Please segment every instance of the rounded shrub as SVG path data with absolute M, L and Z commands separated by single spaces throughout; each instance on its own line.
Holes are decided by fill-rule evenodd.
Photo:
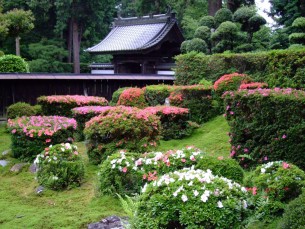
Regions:
M 141 153 L 156 147 L 160 136 L 160 121 L 158 117 L 148 112 L 146 112 L 134 107 L 129 107 L 120 106 L 110 110 L 104 114 L 93 118 L 87 122 L 84 132 L 86 137 L 88 140 L 88 155 L 91 162 L 97 164 L 119 149 L 125 149 L 132 152 Z
M 114 108 L 110 106 L 86 106 L 82 107 L 72 108 L 73 117 L 77 122 L 77 126 L 78 140 L 83 140 L 84 138 L 84 136 L 83 131 L 85 127 L 85 123 L 91 119 L 92 118 L 101 114 L 102 114 L 110 109 Z
M 303 192 L 300 196 L 289 203 L 286 207 L 280 224 L 282 229 L 292 229 L 290 228 L 299 229 L 304 229 L 305 227 L 305 219 L 304 215 L 305 209 L 305 193 Z
M 199 38 L 205 41 L 209 40 L 211 36 L 211 29 L 209 27 L 205 26 L 201 26 L 197 28 L 194 34 L 194 35 L 195 38 Z
M 24 59 L 19 56 L 11 55 L 5 55 L 1 57 L 0 58 L 0 72 L 3 73 L 24 73 L 29 72 L 29 68 L 28 65 Z
M 17 102 L 17 103 L 10 105 L 7 109 L 7 118 L 12 119 L 17 118 L 15 117 L 28 116 L 33 116 L 37 114 L 38 112 L 38 111 L 35 106 L 31 106 L 30 104 L 23 102 Z
M 201 26 L 206 26 L 211 29 L 211 28 L 215 28 L 215 21 L 213 16 L 204 16 L 200 19 L 199 24 Z
M 114 106 L 116 105 L 118 101 L 120 96 L 124 90 L 131 88 L 129 87 L 123 87 L 121 88 L 120 88 L 113 92 L 111 102 L 110 100 L 109 105 Z
M 222 177 L 214 176 L 210 170 L 205 171 L 186 168 L 182 170 L 169 173 L 162 176 L 158 179 L 143 187 L 135 217 L 134 227 L 139 228 L 236 228 L 240 227 L 247 211 L 247 190 L 238 184 L 226 178 Z
M 146 86 L 145 93 L 145 98 L 149 106 L 153 106 L 162 105 L 165 103 L 165 99 L 169 97 L 170 96 L 170 92 L 174 90 L 174 87 L 170 85 L 160 84 L 158 85 L 150 85 Z
M 192 51 L 206 53 L 207 49 L 207 45 L 205 41 L 199 38 L 193 38 L 193 39 L 189 41 L 186 48 L 187 48 L 187 52 L 191 52 Z
M 287 202 L 299 196 L 300 195 L 305 184 L 305 172 L 294 165 L 290 163 L 283 161 L 274 161 L 257 167 L 251 176 L 249 176 L 246 182 L 248 187 L 256 187 L 260 191 L 265 192 L 267 196 L 271 199 L 276 201 Z
M 189 52 L 189 51 L 188 47 L 190 42 L 192 41 L 190 40 L 186 40 L 182 42 L 180 48 L 181 53 L 185 53 Z
M 232 12 L 228 9 L 226 8 L 221 8 L 223 9 L 219 9 L 216 13 L 214 17 L 215 22 L 216 26 L 216 27 L 220 25 L 222 23 L 228 21 L 232 21 L 233 17 L 233 16 Z
M 154 107 L 148 107 L 143 110 L 151 113 L 160 117 L 161 124 L 162 128 L 161 134 L 164 140 L 175 139 L 179 139 L 189 135 L 193 132 L 194 128 L 189 122 L 189 110 L 186 108 L 182 108 L 171 106 L 158 106 Z
M 145 99 L 144 92 L 144 90 L 140 88 L 127 88 L 129 89 L 125 89 L 121 94 L 117 103 L 117 105 L 131 106 L 134 107 L 143 108 L 147 106 Z
M 47 148 L 40 154 L 36 158 L 34 162 L 38 168 L 37 175 L 37 179 L 39 184 L 51 189 L 56 190 L 60 190 L 80 186 L 85 174 L 84 165 L 79 154 L 77 150 L 77 146 L 73 145 L 69 143 L 62 143 L 52 146 L 52 145 Z
M 52 96 L 42 96 L 37 98 L 38 104 L 41 105 L 43 114 L 46 115 L 57 115 L 61 116 L 72 117 L 72 112 L 71 110 L 76 107 L 89 106 L 104 106 L 108 105 L 108 102 L 105 98 L 101 97 L 90 96 L 74 95 L 54 95 Z
M 244 176 L 244 172 L 242 168 L 238 163 L 236 160 L 230 158 L 216 157 L 205 155 L 195 166 L 196 170 L 197 169 L 205 170 L 210 169 L 214 175 L 225 177 L 234 181 L 238 183 L 243 183 Z
M 73 119 L 57 116 L 32 116 L 28 117 L 24 116 L 22 117 L 8 120 L 8 130 L 12 133 L 11 137 L 12 141 L 12 153 L 15 158 L 19 158 L 26 161 L 31 161 L 49 145 L 52 144 L 57 144 L 63 142 L 72 141 L 73 133 L 77 126 L 76 121 Z

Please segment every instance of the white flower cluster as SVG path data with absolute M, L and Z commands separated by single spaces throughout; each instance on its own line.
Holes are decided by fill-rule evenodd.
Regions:
M 120 154 L 120 158 L 114 159 L 110 161 L 111 165 L 111 168 L 114 169 L 116 168 L 120 170 L 121 172 L 125 166 L 127 168 L 131 166 L 131 164 L 127 159 L 125 153 L 127 153 L 123 150 L 120 150 L 119 153 Z M 137 168 L 135 165 L 133 169 L 136 170 Z M 134 161 L 134 158 L 131 159 Z
M 274 162 L 269 162 L 263 165 L 262 165 L 260 170 L 261 174 L 265 174 L 267 169 L 272 167 L 274 166 L 278 166 L 282 164 L 284 162 L 282 161 L 272 161 Z

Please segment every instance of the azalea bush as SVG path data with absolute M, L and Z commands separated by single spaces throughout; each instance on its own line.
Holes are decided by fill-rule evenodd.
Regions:
M 19 117 L 26 116 L 32 116 L 39 115 L 41 112 L 41 108 L 39 105 L 33 106 L 27 103 L 23 102 L 17 102 L 17 103 L 10 105 L 7 109 L 7 118 L 12 119 Z
M 246 168 L 271 161 L 281 160 L 288 161 L 305 170 L 305 143 L 303 139 L 305 132 L 305 92 L 292 89 L 282 89 L 276 88 L 274 89 L 266 89 L 244 90 L 233 92 L 228 92 L 224 94 L 225 100 L 226 115 L 230 128 L 231 155 L 234 159 L 238 160 L 241 165 Z
M 182 170 L 169 173 L 158 178 L 158 179 L 143 187 L 135 217 L 135 221 L 133 225 L 136 228 L 221 228 L 237 228 L 241 226 L 247 212 L 247 193 L 246 189 L 237 183 L 223 177 L 214 176 L 210 170 L 204 171 L 187 168 Z
M 108 105 L 108 101 L 105 98 L 101 97 L 88 96 L 76 95 L 54 95 L 52 96 L 42 96 L 38 98 L 37 97 L 38 105 L 39 103 L 42 107 L 42 111 L 44 115 L 57 115 L 69 117 L 72 117 L 72 113 L 71 109 L 76 108 L 74 107 L 91 106 L 104 106 Z
M 134 107 L 143 108 L 147 106 L 145 99 L 144 92 L 144 90 L 140 88 L 126 88 L 121 94 L 117 103 L 117 105 L 121 105 L 130 106 Z
M 148 107 L 144 110 L 160 117 L 161 124 L 162 128 L 162 130 L 161 134 L 164 140 L 174 139 L 178 139 L 191 135 L 195 127 L 195 125 L 190 122 L 189 121 L 189 110 L 186 108 L 182 108 L 171 106 L 158 106 L 154 107 Z
M 93 118 L 87 122 L 84 132 L 86 137 L 88 140 L 88 155 L 91 162 L 97 164 L 119 149 L 125 149 L 134 152 L 140 153 L 145 152 L 154 148 L 157 146 L 160 136 L 160 121 L 158 117 L 146 111 L 143 111 L 138 108 L 119 106 L 110 110 L 104 114 Z
M 77 131 L 79 140 L 83 140 L 84 138 L 84 136 L 83 131 L 85 127 L 85 123 L 91 119 L 92 118 L 101 114 L 102 114 L 110 109 L 114 108 L 113 107 L 107 106 L 83 106 L 85 107 L 81 107 L 73 108 L 72 111 L 73 117 L 77 122 Z
M 176 87 L 174 91 L 170 95 L 169 99 L 171 105 L 176 106 L 187 108 L 189 109 L 190 116 L 190 120 L 195 122 L 200 123 L 207 121 L 216 115 L 215 110 L 213 106 L 212 92 L 212 88 L 204 85 L 192 85 L 190 86 L 182 86 Z
M 123 87 L 121 88 L 120 88 L 113 92 L 111 101 L 108 103 L 112 106 L 115 106 L 116 105 L 118 101 L 120 96 L 124 90 L 129 88 L 131 87 Z
M 246 182 L 248 187 L 255 187 L 258 192 L 260 191 L 264 192 L 265 196 L 275 201 L 287 202 L 299 196 L 302 191 L 302 187 L 305 187 L 305 172 L 294 165 L 290 163 L 283 161 L 272 161 L 257 167 L 253 173 L 253 174 L 249 176 Z
M 180 150 L 170 150 L 166 152 L 155 152 L 145 153 L 142 155 L 138 155 L 121 150 L 121 151 L 110 156 L 102 163 L 99 173 L 100 189 L 101 193 L 106 194 L 113 194 L 118 193 L 122 195 L 126 194 L 129 195 L 140 192 L 140 188 L 147 182 L 151 182 L 158 179 L 161 176 L 169 172 L 173 172 L 180 169 L 193 167 L 204 170 L 209 169 L 216 175 L 223 176 L 232 178 L 237 181 L 243 181 L 243 171 L 236 161 L 232 159 L 216 158 L 208 156 L 200 150 L 192 146 L 189 146 Z
M 268 84 L 264 83 L 256 82 L 252 82 L 254 83 L 244 83 L 240 84 L 239 89 L 243 90 L 246 89 L 253 89 L 264 88 L 268 88 Z
M 149 106 L 153 106 L 162 105 L 165 103 L 165 99 L 169 97 L 170 96 L 170 92 L 174 91 L 175 87 L 170 85 L 167 85 L 161 84 L 159 85 L 150 85 L 146 86 L 145 93 L 145 98 Z
M 26 161 L 31 161 L 49 145 L 52 144 L 57 144 L 63 142 L 72 141 L 73 133 L 76 130 L 77 124 L 75 120 L 69 118 L 57 116 L 34 116 L 26 117 L 24 116 L 19 118 L 13 119 L 9 119 L 7 124 L 8 128 L 11 133 L 12 147 L 12 153 L 14 157 L 19 158 Z
M 85 174 L 84 165 L 79 154 L 77 150 L 77 146 L 69 143 L 63 143 L 47 147 L 42 153 L 37 156 L 34 162 L 38 168 L 37 175 L 37 179 L 39 184 L 51 189 L 56 190 L 60 190 L 80 186 Z

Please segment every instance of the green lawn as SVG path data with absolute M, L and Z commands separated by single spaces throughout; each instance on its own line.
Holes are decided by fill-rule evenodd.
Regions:
M 123 216 L 124 213 L 118 200 L 112 197 L 106 196 L 100 196 L 98 192 L 96 174 L 98 167 L 88 164 L 88 159 L 86 153 L 86 149 L 83 142 L 77 143 L 86 165 L 86 179 L 81 187 L 71 190 L 61 192 L 57 192 L 48 190 L 41 195 L 35 193 L 38 184 L 35 180 L 35 176 L 28 171 L 28 167 L 18 174 L 14 174 L 8 171 L 10 167 L 0 168 L 0 228 L 6 228 L 10 229 L 17 228 L 86 228 L 88 223 L 98 221 L 107 216 L 115 214 Z M 227 133 L 229 128 L 224 118 L 219 116 L 196 130 L 192 136 L 181 140 L 162 141 L 158 149 L 164 151 L 170 149 L 178 149 L 190 145 L 194 145 L 210 154 L 216 155 L 229 156 L 229 146 Z M 9 149 L 10 141 L 9 135 L 5 130 L 4 125 L 0 125 L 0 154 L 5 150 Z M 16 162 L 15 160 L 8 158 L 10 160 Z

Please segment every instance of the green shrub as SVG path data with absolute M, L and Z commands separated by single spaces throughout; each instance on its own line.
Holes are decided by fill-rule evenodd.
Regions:
M 170 92 L 174 90 L 174 87 L 170 85 L 167 85 L 161 84 L 159 85 L 152 85 L 146 86 L 145 91 L 145 98 L 149 106 L 153 106 L 162 105 L 165 103 L 165 99 L 169 97 L 170 93 Z
M 114 108 L 113 107 L 107 106 L 86 106 L 82 107 L 72 108 L 73 117 L 77 122 L 77 126 L 78 140 L 83 140 L 84 138 L 84 136 L 83 131 L 85 127 L 85 123 L 91 119 L 92 118 L 101 114 L 102 114 L 110 109 Z
M 143 187 L 139 202 L 138 208 L 136 212 L 134 226 L 137 228 L 239 228 L 245 216 L 247 209 L 247 190 L 238 184 L 226 178 L 214 176 L 209 169 L 207 171 L 187 169 L 182 170 L 169 173 L 162 176 L 157 180 Z
M 233 16 L 232 12 L 229 9 L 225 8 L 221 8 L 223 9 L 219 9 L 216 13 L 214 17 L 215 23 L 217 28 L 221 23 L 228 21 L 232 21 L 233 17 Z
M 87 149 L 88 147 L 88 155 L 91 162 L 95 164 L 98 164 L 119 149 L 125 149 L 132 152 L 139 153 L 145 152 L 157 146 L 158 141 L 160 137 L 160 122 L 158 117 L 149 113 L 136 108 L 130 107 L 119 106 L 114 109 L 112 109 L 99 116 L 93 118 L 87 123 L 84 131 L 85 135 L 88 140 Z
M 42 96 L 37 98 L 38 104 L 41 105 L 42 109 L 44 115 L 56 115 L 68 117 L 72 117 L 72 115 L 73 115 L 71 110 L 76 107 L 89 106 L 104 106 L 108 105 L 108 101 L 105 98 L 101 97 L 88 96 L 74 95 L 55 95 L 51 96 Z
M 17 117 L 26 116 L 33 116 L 37 114 L 38 114 L 38 110 L 35 106 L 31 106 L 30 104 L 22 102 L 17 102 L 17 103 L 10 105 L 7 109 L 7 116 L 9 119 L 13 119 Z
M 211 29 L 211 28 L 215 28 L 215 21 L 213 16 L 204 16 L 200 19 L 199 24 L 201 26 L 206 26 Z
M 206 155 L 200 160 L 199 160 L 195 167 L 197 169 L 205 170 L 210 169 L 214 175 L 225 177 L 234 181 L 238 183 L 243 183 L 244 173 L 244 172 L 241 166 L 236 161 L 236 160 L 229 158 L 218 157 L 218 158 L 211 156 Z
M 205 26 L 201 26 L 197 28 L 194 35 L 195 38 L 199 38 L 205 41 L 209 40 L 211 35 L 211 29 L 209 27 Z
M 189 52 L 193 52 L 191 51 L 206 53 L 207 51 L 207 45 L 205 41 L 199 38 L 194 38 L 188 42 L 186 47 L 186 51 Z
M 147 106 L 147 104 L 145 100 L 144 91 L 143 89 L 139 88 L 127 88 L 129 89 L 125 89 L 121 94 L 117 103 L 117 105 L 131 106 L 134 107 L 143 108 Z
M 293 164 L 282 161 L 274 161 L 257 167 L 250 177 L 249 175 L 246 182 L 248 187 L 256 187 L 258 191 L 264 192 L 266 196 L 272 200 L 281 202 L 286 203 L 294 199 L 300 195 L 305 184 L 305 172 Z
M 111 102 L 110 100 L 109 105 L 114 106 L 116 105 L 118 101 L 120 96 L 124 90 L 129 88 L 131 87 L 123 87 L 121 88 L 120 88 L 113 92 Z
M 286 207 L 281 222 L 281 228 L 284 229 L 292 229 L 290 228 L 299 229 L 304 229 L 305 227 L 305 219 L 304 215 L 305 209 L 305 193 L 303 192 L 299 197 L 289 203 Z
M 11 55 L 5 55 L 1 57 L 0 58 L 0 72 L 3 73 L 24 73 L 29 72 L 29 68 L 27 63 L 26 63 L 24 59 L 19 56 Z
M 56 190 L 60 190 L 80 186 L 81 183 L 84 177 L 85 170 L 84 169 L 84 165 L 79 154 L 77 150 L 77 146 L 73 145 L 69 143 L 62 143 L 47 148 L 40 154 L 36 158 L 34 162 L 38 167 L 37 175 L 37 179 L 39 184 L 51 189 Z
M 181 86 L 176 88 L 170 95 L 169 99 L 171 105 L 181 107 L 188 108 L 190 115 L 190 120 L 199 123 L 205 122 L 216 115 L 214 108 L 213 110 L 212 97 L 212 92 L 211 88 L 203 85 L 193 85 L 191 86 Z
M 77 126 L 76 121 L 65 117 L 55 116 L 32 116 L 28 117 L 24 116 L 24 117 L 13 119 L 8 119 L 8 130 L 12 133 L 11 137 L 12 143 L 12 151 L 13 157 L 21 159 L 27 161 L 31 161 L 48 146 L 51 144 L 56 144 L 73 140 L 73 133 Z
M 305 107 L 305 92 L 291 89 L 282 89 L 276 88 L 274 89 L 265 89 L 243 90 L 236 92 L 229 92 L 225 93 L 226 116 L 229 122 L 231 143 L 232 147 L 231 154 L 239 163 L 245 167 L 255 165 L 269 161 L 284 160 L 295 164 L 305 170 L 305 145 L 303 138 L 305 131 L 305 115 L 304 111 Z

